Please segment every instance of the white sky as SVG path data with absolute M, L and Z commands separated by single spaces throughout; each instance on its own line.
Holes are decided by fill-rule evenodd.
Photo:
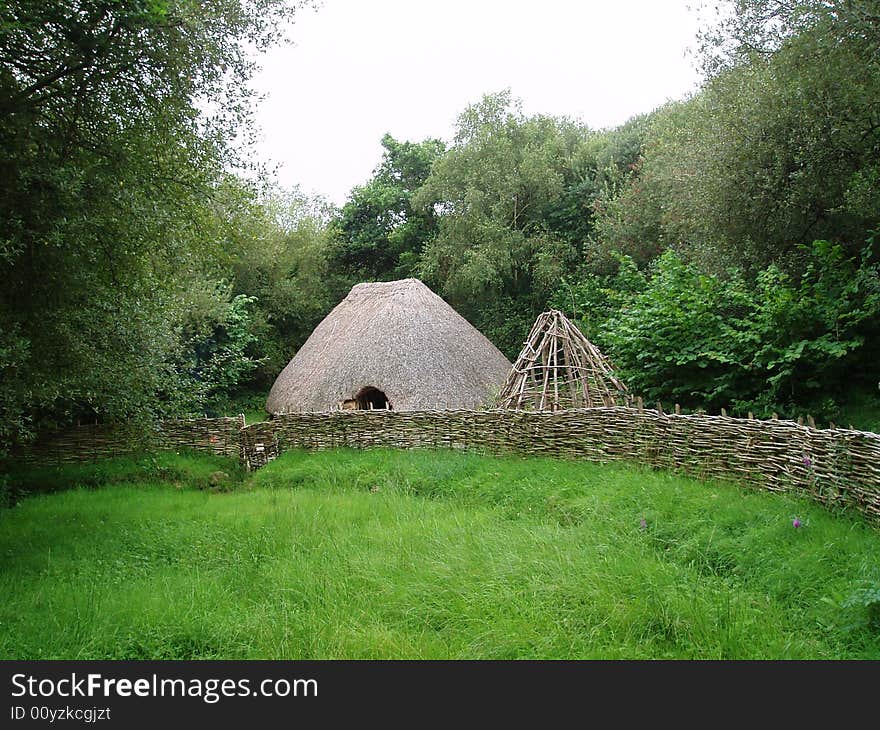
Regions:
M 699 76 L 685 50 L 694 47 L 698 17 L 686 7 L 692 0 L 453 0 L 325 0 L 321 9 L 301 11 L 291 32 L 295 45 L 274 49 L 261 59 L 263 68 L 252 85 L 264 98 L 256 115 L 262 136 L 256 152 L 262 160 L 278 165 L 278 181 L 285 186 L 300 185 L 304 192 L 320 194 L 341 205 L 354 185 L 366 183 L 382 155 L 380 140 L 386 131 L 401 140 L 451 139 L 457 114 L 483 96 L 509 87 L 527 114 L 567 115 L 596 128 L 617 125 L 633 115 L 652 110 L 669 99 L 681 99 L 696 88 Z

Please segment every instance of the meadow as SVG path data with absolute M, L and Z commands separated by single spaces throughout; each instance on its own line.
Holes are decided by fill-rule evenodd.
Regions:
M 880 658 L 880 530 L 847 513 L 834 514 L 798 496 L 766 493 L 720 482 L 705 482 L 631 465 L 611 465 L 532 458 L 500 458 L 451 451 L 337 450 L 317 453 L 289 452 L 254 474 L 241 473 L 234 461 L 200 455 L 166 453 L 60 467 L 21 467 L 7 475 L 6 506 L 0 512 L 0 656 L 5 659 L 337 659 L 805 659 Z

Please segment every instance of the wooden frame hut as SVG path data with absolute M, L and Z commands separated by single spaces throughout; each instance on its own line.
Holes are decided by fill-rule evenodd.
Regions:
M 554 411 L 567 408 L 584 408 L 614 405 L 626 397 L 627 387 L 615 375 L 611 363 L 561 311 L 551 310 L 541 314 L 537 319 L 515 363 L 509 373 L 497 401 L 500 408 L 523 410 Z

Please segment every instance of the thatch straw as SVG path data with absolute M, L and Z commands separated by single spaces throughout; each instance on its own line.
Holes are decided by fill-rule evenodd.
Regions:
M 568 408 L 587 408 L 617 405 L 618 399 L 626 395 L 626 387 L 615 375 L 610 362 L 563 313 L 557 310 L 551 310 L 541 314 L 537 319 L 516 362 L 509 373 L 498 399 L 498 407 L 519 410 L 555 411 Z
M 367 385 L 384 392 L 393 410 L 421 410 L 441 408 L 477 408 L 490 403 L 502 385 L 511 365 L 499 350 L 450 306 L 416 278 L 385 283 L 365 283 L 354 286 L 348 295 L 318 326 L 303 346 L 278 377 L 270 392 L 266 407 L 272 414 L 337 410 Z

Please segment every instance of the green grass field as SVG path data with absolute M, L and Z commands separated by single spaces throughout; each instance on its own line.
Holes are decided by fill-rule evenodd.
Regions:
M 224 459 L 169 454 L 58 469 L 32 469 L 10 475 L 13 490 L 63 490 L 28 496 L 0 513 L 0 658 L 188 658 L 880 658 L 880 532 L 851 515 L 834 515 L 802 499 L 703 482 L 625 465 L 608 466 L 540 459 L 496 458 L 444 451 L 337 451 L 316 454 L 290 453 L 250 477 Z M 220 468 L 231 475 L 225 486 L 211 488 L 211 474 Z

